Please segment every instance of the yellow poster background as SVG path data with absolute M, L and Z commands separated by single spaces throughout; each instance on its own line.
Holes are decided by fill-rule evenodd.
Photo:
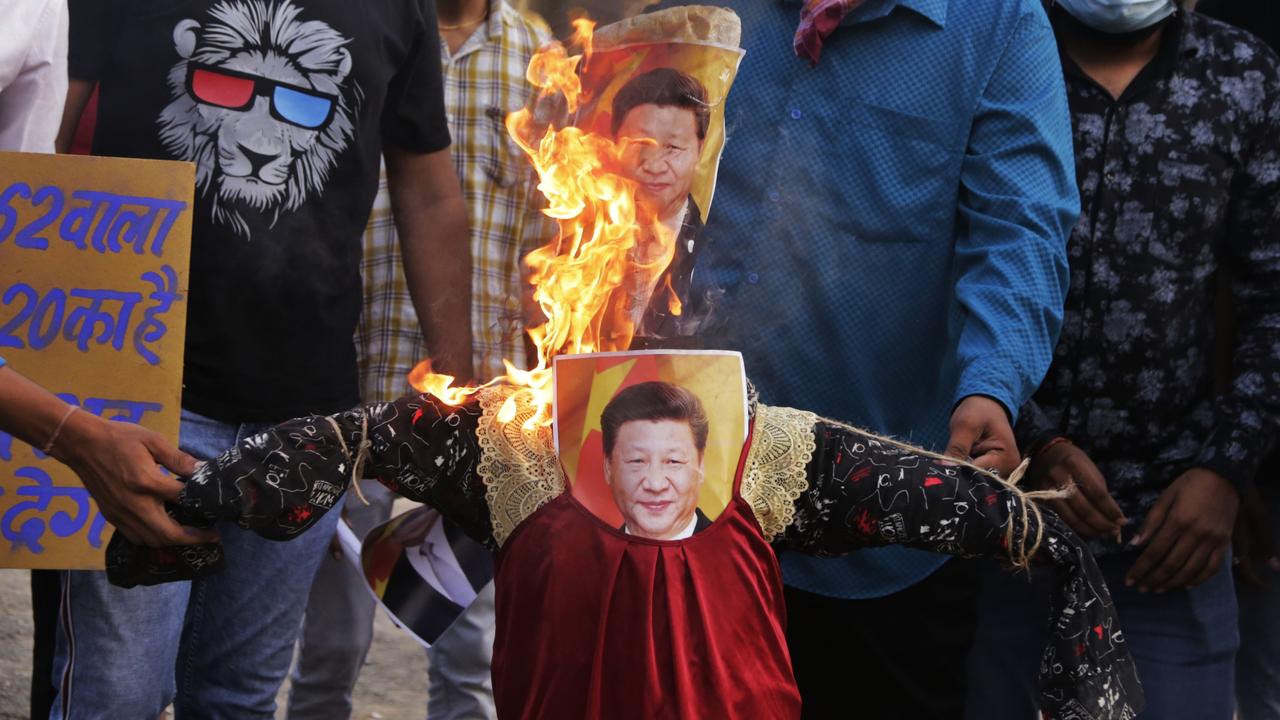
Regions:
M 621 518 L 602 476 L 600 413 L 619 390 L 642 381 L 659 380 L 685 387 L 699 397 L 707 413 L 710 427 L 704 456 L 705 478 L 699 497 L 699 508 L 713 521 L 732 499 L 734 477 L 747 434 L 745 377 L 741 355 L 732 352 L 678 351 L 674 350 L 556 356 L 554 363 L 555 393 L 555 436 L 558 455 L 575 497 L 605 522 L 615 526 Z
M 13 369 L 92 412 L 114 420 L 135 420 L 177 442 L 180 406 L 195 166 L 189 163 L 80 156 L 0 153 L 0 354 Z M 42 457 L 24 443 L 3 434 L 0 443 L 0 567 L 94 569 L 103 567 L 105 546 L 111 531 L 73 473 L 54 459 Z M 137 301 L 126 311 L 129 300 L 101 300 L 104 291 L 127 294 Z
M 721 154 L 725 139 L 725 101 L 744 53 L 741 49 L 694 43 L 666 43 L 629 45 L 595 51 L 582 73 L 583 88 L 590 94 L 579 114 L 577 126 L 605 137 L 610 137 L 611 109 L 615 95 L 629 81 L 636 76 L 657 68 L 671 67 L 697 79 L 704 85 L 711 108 L 711 116 L 691 193 L 705 220 L 710 210 Z

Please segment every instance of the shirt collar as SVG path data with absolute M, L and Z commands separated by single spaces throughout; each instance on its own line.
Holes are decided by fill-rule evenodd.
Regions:
M 441 45 L 442 57 L 445 61 L 456 60 L 479 50 L 487 44 L 500 41 L 504 31 L 506 0 L 489 0 L 488 7 L 488 16 L 482 30 L 478 27 L 458 49 L 457 53 L 451 54 L 446 44 L 441 37 Z
M 490 0 L 489 5 L 489 13 L 487 21 L 487 31 L 490 39 L 496 39 L 502 35 L 503 31 L 505 0 Z
M 1143 68 L 1116 102 L 1126 103 L 1144 94 L 1159 81 L 1171 75 L 1176 70 L 1182 58 L 1198 53 L 1198 46 L 1195 39 L 1187 29 L 1187 12 L 1179 9 L 1167 22 L 1155 57 Z M 1092 79 L 1071 59 L 1064 46 L 1059 42 L 1060 57 L 1066 75 L 1096 85 Z M 1105 95 L 1105 90 L 1099 90 Z
M 695 511 L 687 526 L 673 537 L 666 539 L 670 541 L 686 539 L 693 536 L 695 532 L 698 520 L 697 512 Z M 631 534 L 624 522 L 623 531 L 627 536 Z
M 945 27 L 947 15 L 949 0 L 866 0 L 863 6 L 855 10 L 842 24 L 854 24 L 888 15 L 896 7 L 900 6 L 915 12 L 929 20 L 939 27 Z M 804 0 L 783 0 L 785 4 L 798 5 L 803 4 Z
M 914 11 L 930 20 L 939 27 L 945 27 L 949 0 L 900 0 L 898 4 Z

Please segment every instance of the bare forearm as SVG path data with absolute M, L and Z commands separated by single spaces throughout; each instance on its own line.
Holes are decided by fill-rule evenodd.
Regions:
M 389 188 L 404 264 L 406 281 L 435 369 L 468 379 L 472 376 L 472 342 L 470 317 L 472 264 L 466 208 L 448 151 L 418 155 L 388 149 L 386 156 Z
M 69 407 L 67 403 L 8 367 L 0 367 L 0 429 L 36 447 L 42 447 L 52 435 Z
M 44 388 L 9 367 L 0 367 L 0 429 L 38 449 L 43 449 L 56 439 L 49 451 L 54 458 L 75 468 L 83 455 L 107 441 L 107 427 L 104 421 L 85 412 L 70 413 L 71 405 Z
M 82 115 L 92 95 L 95 85 L 92 81 L 70 78 L 67 94 L 60 126 L 55 143 L 56 152 L 65 154 L 69 151 Z
M 465 210 L 459 197 L 457 203 L 440 204 L 434 209 L 423 209 L 423 219 L 413 222 L 414 228 L 401 235 L 406 280 L 428 348 L 437 369 L 464 378 L 472 378 L 471 290 L 472 264 Z

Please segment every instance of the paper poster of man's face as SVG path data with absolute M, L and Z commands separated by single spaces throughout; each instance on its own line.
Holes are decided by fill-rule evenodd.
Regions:
M 578 126 L 611 138 L 622 148 L 619 172 L 637 183 L 637 201 L 669 226 L 687 208 L 696 211 L 703 222 L 710 207 L 720 155 L 724 142 L 724 104 L 742 56 L 741 49 L 702 44 L 659 43 L 626 45 L 619 47 L 598 46 L 581 77 L 588 99 L 576 122 Z
M 745 384 L 740 357 L 736 353 L 655 351 L 557 357 L 555 367 L 556 398 L 555 415 L 557 448 L 574 497 L 602 521 L 625 534 L 650 540 L 683 540 L 709 527 L 731 499 L 735 471 L 746 436 Z
M 636 76 L 623 85 L 613 100 L 611 123 L 613 138 L 622 148 L 622 171 L 637 184 L 637 198 L 664 223 L 668 223 L 686 209 L 704 147 L 711 112 L 706 89 L 698 79 L 673 68 L 658 68 Z
M 704 460 L 709 424 L 705 409 L 696 395 L 687 388 L 661 381 L 649 381 L 623 389 L 606 406 L 601 416 L 604 456 L 603 474 L 623 521 L 622 529 L 629 534 L 656 540 L 668 540 L 691 536 L 697 528 L 697 506 L 705 474 Z

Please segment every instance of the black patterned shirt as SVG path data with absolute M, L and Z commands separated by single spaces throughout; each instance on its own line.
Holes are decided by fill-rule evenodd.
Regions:
M 1138 521 L 1173 480 L 1191 467 L 1207 467 L 1238 485 L 1252 481 L 1259 462 L 1276 439 L 1280 407 L 1280 71 L 1276 54 L 1252 36 L 1192 12 L 1171 20 L 1156 56 L 1117 101 L 1063 53 L 1083 213 L 1068 243 L 1071 279 L 1062 334 L 1048 377 L 1021 414 L 1017 428 L 1024 452 L 1033 452 L 1054 436 L 1067 436 L 1094 459 L 1128 518 Z M 1215 388 L 1214 347 L 1222 332 L 1214 318 L 1219 283 L 1228 283 L 1235 310 L 1236 337 L 1227 367 L 1216 370 L 1225 381 Z

